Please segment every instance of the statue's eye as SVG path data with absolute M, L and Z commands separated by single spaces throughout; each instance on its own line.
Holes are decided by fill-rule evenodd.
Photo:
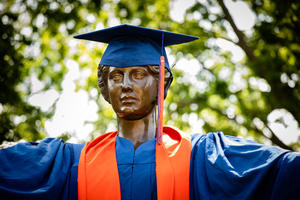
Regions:
M 109 77 L 111 79 L 115 82 L 121 82 L 123 79 L 123 74 L 119 72 L 113 72 L 115 73 L 111 73 Z
M 134 79 L 138 79 L 138 80 L 142 79 L 147 76 L 147 72 L 143 70 L 138 70 L 134 71 L 132 75 Z

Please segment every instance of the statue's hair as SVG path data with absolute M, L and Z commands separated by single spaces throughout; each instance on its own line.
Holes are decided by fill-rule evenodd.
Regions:
M 98 67 L 98 85 L 101 91 L 101 93 L 105 100 L 109 102 L 110 103 L 109 97 L 108 94 L 108 88 L 107 84 L 108 78 L 108 74 L 110 66 L 100 65 Z M 172 74 L 166 69 L 165 70 L 165 89 L 164 98 L 166 98 L 168 89 L 172 82 L 173 78 Z M 147 68 L 148 72 L 152 74 L 158 81 L 159 77 L 159 66 L 155 66 L 147 65 L 146 70 Z

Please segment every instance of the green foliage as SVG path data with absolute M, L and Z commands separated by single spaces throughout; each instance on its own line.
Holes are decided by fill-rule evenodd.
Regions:
M 45 137 L 44 122 L 52 116 L 55 110 L 55 105 L 49 111 L 43 111 L 39 108 L 28 104 L 28 98 L 35 93 L 46 91 L 52 88 L 61 91 L 61 82 L 66 71 L 64 62 L 69 50 L 66 38 L 71 35 L 80 28 L 86 25 L 83 19 L 84 15 L 83 8 L 87 5 L 91 6 L 90 11 L 98 12 L 100 6 L 99 1 L 82 3 L 78 1 L 19 1 L 5 1 L 0 3 L 0 26 L 1 30 L 0 51 L 0 65 L 1 63 L 0 77 L 0 143 L 4 140 L 15 141 L 24 138 L 31 141 L 37 140 Z M 39 91 L 33 91 L 33 86 L 30 80 L 30 75 L 36 75 L 39 80 L 43 82 L 43 88 Z
M 246 1 L 256 15 L 257 21 L 251 32 L 246 34 L 234 28 L 235 24 L 224 8 L 222 0 L 212 0 L 195 2 L 186 12 L 183 23 L 171 20 L 170 11 L 175 1 L 155 1 L 151 0 L 139 1 L 99 1 L 93 0 L 71 1 L 63 0 L 51 1 L 42 0 L 40 1 L 9 1 L 0 4 L 0 26 L 1 30 L 0 51 L 0 60 L 2 68 L 0 75 L 0 141 L 24 138 L 28 140 L 37 140 L 45 137 L 44 122 L 53 116 L 55 105 L 46 111 L 28 104 L 28 99 L 34 93 L 54 89 L 61 92 L 61 83 L 67 71 L 66 60 L 73 60 L 78 62 L 81 70 L 91 70 L 91 76 L 85 81 L 77 81 L 77 90 L 83 89 L 88 92 L 90 99 L 98 104 L 98 121 L 90 122 L 94 128 L 90 140 L 106 130 L 110 123 L 116 124 L 114 113 L 100 95 L 91 95 L 97 86 L 97 75 L 96 66 L 104 50 L 101 45 L 89 46 L 87 42 L 79 42 L 75 46 L 70 44 L 72 35 L 93 30 L 98 26 L 108 26 L 114 21 L 199 36 L 201 38 L 193 43 L 169 47 L 179 65 L 182 58 L 196 59 L 195 67 L 197 72 L 191 75 L 183 72 L 175 67 L 174 74 L 175 80 L 172 85 L 165 103 L 165 124 L 170 124 L 186 131 L 191 131 L 189 127 L 193 121 L 202 124 L 202 132 L 220 131 L 237 136 L 247 137 L 262 142 L 270 142 L 285 148 L 300 149 L 299 142 L 288 146 L 278 139 L 269 126 L 268 115 L 276 109 L 284 109 L 291 113 L 299 125 L 300 119 L 300 88 L 299 84 L 300 74 L 299 66 L 300 48 L 300 4 L 296 1 L 264 0 Z M 230 52 L 222 52 L 215 42 L 218 37 L 241 48 L 245 53 L 245 59 L 235 63 Z M 30 79 L 33 74 L 44 84 L 40 91 L 34 91 Z M 67 139 L 73 134 L 65 132 L 61 137 Z

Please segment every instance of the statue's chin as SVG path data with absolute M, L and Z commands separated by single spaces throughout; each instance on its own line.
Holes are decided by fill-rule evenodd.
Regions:
M 148 113 L 140 113 L 140 114 L 133 112 L 134 113 L 123 112 L 125 113 L 120 113 L 116 114 L 118 115 L 118 118 L 122 118 L 126 120 L 139 120 L 145 117 L 145 115 L 146 117 Z
M 118 117 L 118 118 L 122 118 L 126 120 L 139 120 L 145 117 L 149 114 L 150 114 L 153 109 L 153 107 L 150 109 L 142 110 L 144 109 L 139 110 L 135 110 L 135 109 L 129 107 L 129 108 L 122 109 L 122 111 L 120 112 L 116 112 L 116 113 Z

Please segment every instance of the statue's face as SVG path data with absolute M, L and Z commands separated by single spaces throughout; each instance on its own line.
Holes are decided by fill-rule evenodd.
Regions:
M 156 100 L 157 96 L 157 81 L 153 75 L 143 66 L 136 66 L 134 67 L 120 68 L 114 67 L 110 67 L 108 74 L 108 93 L 110 102 L 112 106 L 118 117 L 127 119 L 132 120 L 140 119 L 149 114 L 155 105 Z

